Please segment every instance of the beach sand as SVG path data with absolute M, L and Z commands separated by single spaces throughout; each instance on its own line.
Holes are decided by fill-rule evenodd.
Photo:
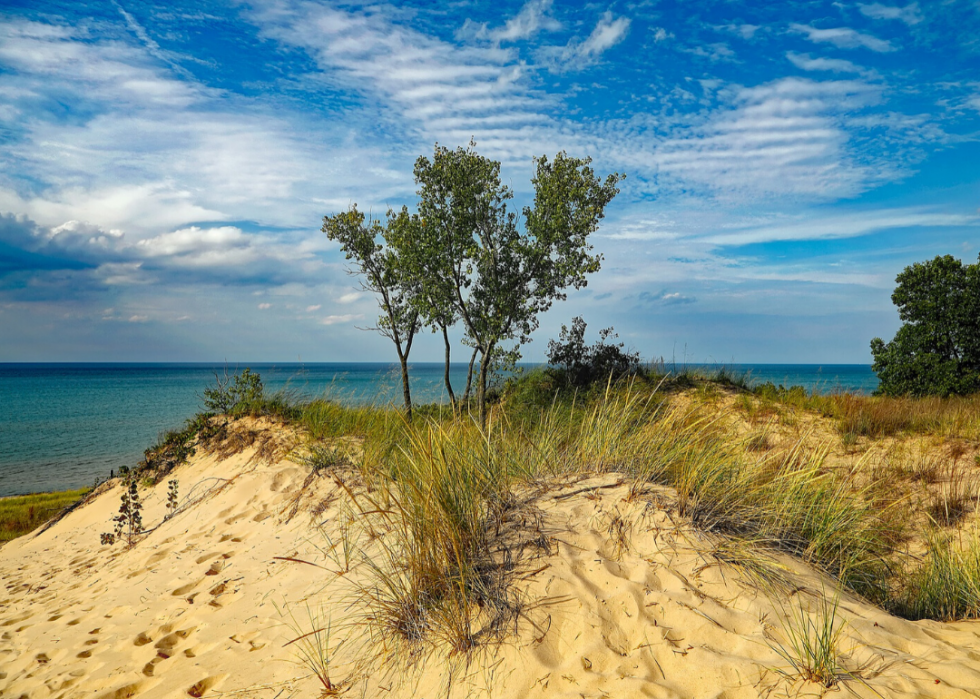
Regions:
M 614 474 L 590 477 L 525 494 L 524 520 L 513 525 L 541 536 L 540 546 L 522 562 L 523 573 L 514 583 L 524 610 L 505 640 L 466 654 L 433 649 L 415 659 L 378 647 L 359 594 L 370 579 L 361 555 L 375 556 L 369 536 L 347 565 L 337 543 L 352 514 L 345 490 L 331 474 L 316 476 L 286 455 L 295 437 L 265 424 L 266 437 L 236 454 L 199 454 L 168 476 L 179 480 L 181 503 L 177 514 L 166 519 L 166 481 L 142 490 L 146 532 L 133 547 L 100 545 L 100 532 L 109 531 L 123 488 L 117 481 L 42 533 L 27 535 L 0 548 L 0 696 L 7 698 L 318 697 L 322 686 L 290 641 L 330 620 L 331 679 L 352 697 L 696 697 L 821 696 L 825 688 L 799 677 L 776 649 L 789 646 L 784 621 L 794 608 L 819 609 L 823 593 L 834 596 L 834 582 L 788 556 L 774 556 L 769 568 L 784 577 L 784 587 L 768 591 L 742 568 L 715 555 L 726 542 L 700 533 L 670 510 L 671 491 L 654 487 L 635 498 Z M 840 597 L 842 665 L 863 679 L 844 679 L 838 689 L 863 697 L 980 697 L 980 622 L 911 622 L 896 618 L 845 592 Z

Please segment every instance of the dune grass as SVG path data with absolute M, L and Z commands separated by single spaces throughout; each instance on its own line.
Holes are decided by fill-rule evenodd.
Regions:
M 418 406 L 411 423 L 393 406 L 344 406 L 324 399 L 291 405 L 285 398 L 253 408 L 300 426 L 309 439 L 310 467 L 322 473 L 339 466 L 356 468 L 363 486 L 347 489 L 358 523 L 344 535 L 372 542 L 378 554 L 364 560 L 370 573 L 359 593 L 373 631 L 389 659 L 411 660 L 427 648 L 444 645 L 453 656 L 498 640 L 522 611 L 514 586 L 532 533 L 517 534 L 508 526 L 522 506 L 521 496 L 545 484 L 593 474 L 618 473 L 633 484 L 632 492 L 642 493 L 646 483 L 669 486 L 674 494 L 673 508 L 702 530 L 743 542 L 738 559 L 752 560 L 752 551 L 787 551 L 839 580 L 845 587 L 894 612 L 914 618 L 970 618 L 980 616 L 980 549 L 977 537 L 965 544 L 936 533 L 925 559 L 906 558 L 900 548 L 920 525 L 907 498 L 894 490 L 894 474 L 859 462 L 849 473 L 827 463 L 833 444 L 820 444 L 801 428 L 793 444 L 774 447 L 769 430 L 789 411 L 814 411 L 835 421 L 842 439 L 920 433 L 967 440 L 980 437 L 980 397 L 944 399 L 905 399 L 816 394 L 766 385 L 750 393 L 743 378 L 726 374 L 710 377 L 648 370 L 619 384 L 570 389 L 547 371 L 533 372 L 504 386 L 484 431 L 465 408 L 456 414 L 447 406 Z M 973 480 L 959 473 L 935 493 L 928 510 L 932 528 L 952 527 L 972 505 Z M 739 393 L 742 407 L 769 422 L 764 429 L 739 438 L 716 401 L 725 391 Z M 687 399 L 675 400 L 677 392 L 691 388 Z
M 0 542 L 6 542 L 30 532 L 46 522 L 65 508 L 75 503 L 91 491 L 90 487 L 83 489 L 34 494 L 4 498 L 0 498 Z
M 408 423 L 394 411 L 364 408 L 349 409 L 326 403 L 308 405 L 302 418 L 310 433 L 324 439 L 353 433 L 364 437 L 363 454 L 355 462 L 370 490 L 349 492 L 381 553 L 368 561 L 371 583 L 361 591 L 371 623 L 391 658 L 410 658 L 428 644 L 443 645 L 455 654 L 495 641 L 521 611 L 513 585 L 527 538 L 508 536 L 507 518 L 522 505 L 518 493 L 530 491 L 529 485 L 599 473 L 620 473 L 639 493 L 646 482 L 670 486 L 676 493 L 675 508 L 701 529 L 751 541 L 754 547 L 784 550 L 839 578 L 847 587 L 879 603 L 887 603 L 891 592 L 889 558 L 905 534 L 902 513 L 876 499 L 876 481 L 859 483 L 826 467 L 827 449 L 806 448 L 803 438 L 793 449 L 759 454 L 733 438 L 726 424 L 702 405 L 672 405 L 654 385 L 634 381 L 582 396 L 560 399 L 537 411 L 509 410 L 506 396 L 484 432 L 466 414 L 455 419 L 440 413 Z
M 931 434 L 947 438 L 980 439 L 980 394 L 971 396 L 931 397 L 899 397 L 855 395 L 846 393 L 825 395 L 807 391 L 797 385 L 788 389 L 768 383 L 754 388 L 752 393 L 766 405 L 780 404 L 817 412 L 836 421 L 838 430 L 842 436 L 880 438 L 902 433 Z

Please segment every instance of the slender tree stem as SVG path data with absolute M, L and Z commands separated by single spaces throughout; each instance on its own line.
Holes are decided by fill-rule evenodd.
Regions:
M 450 366 L 451 348 L 448 336 L 446 325 L 441 325 L 441 329 L 444 340 L 445 350 L 445 362 L 444 377 L 445 383 L 453 411 L 455 412 L 457 407 L 456 402 L 456 398 L 452 386 L 450 376 Z
M 469 362 L 466 385 L 463 398 L 463 403 L 468 402 L 471 392 L 474 365 L 477 354 L 479 351 L 478 347 L 474 349 Z

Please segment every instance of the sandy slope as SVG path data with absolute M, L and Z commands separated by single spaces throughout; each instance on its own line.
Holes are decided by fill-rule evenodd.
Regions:
M 252 448 L 231 457 L 199 456 L 173 473 L 181 484 L 182 502 L 178 515 L 164 521 L 166 482 L 146 491 L 144 522 L 154 528 L 132 549 L 98 544 L 119 503 L 120 486 L 109 490 L 40 535 L 23 537 L 0 549 L 0 697 L 267 697 L 318 696 L 318 684 L 287 642 L 309 629 L 308 608 L 334 620 L 334 680 L 347 680 L 350 696 L 441 697 L 487 694 L 503 697 L 736 697 L 820 695 L 820 686 L 779 675 L 788 667 L 771 645 L 782 637 L 782 610 L 737 570 L 709 553 L 715 545 L 669 512 L 669 491 L 653 490 L 628 502 L 628 488 L 612 476 L 595 477 L 537 494 L 523 511 L 534 516 L 516 525 L 541 533 L 543 549 L 525 564 L 529 577 L 519 584 L 527 609 L 507 643 L 448 664 L 436 654 L 411 669 L 380 667 L 355 596 L 367 573 L 357 564 L 345 575 L 276 557 L 304 560 L 336 570 L 340 554 L 325 555 L 326 542 L 337 540 L 346 495 L 331 478 L 310 478 L 306 469 L 284 458 L 266 462 Z M 846 595 L 841 602 L 848 667 L 861 668 L 867 684 L 851 681 L 846 685 L 860 696 L 980 697 L 980 623 L 914 623 L 897 619 Z M 810 605 L 828 582 L 787 557 L 775 562 L 797 591 L 782 594 Z

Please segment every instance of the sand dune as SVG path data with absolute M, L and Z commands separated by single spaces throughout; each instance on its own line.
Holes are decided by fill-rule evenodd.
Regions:
M 540 533 L 541 545 L 525 562 L 526 574 L 518 584 L 524 611 L 507 641 L 466 655 L 432 652 L 414 664 L 402 657 L 385 667 L 357 600 L 366 574 L 356 552 L 348 571 L 339 549 L 329 550 L 349 516 L 346 493 L 330 475 L 317 477 L 276 450 L 254 445 L 235 455 L 199 455 L 170 475 L 180 482 L 181 506 L 176 515 L 165 519 L 166 481 L 144 491 L 146 533 L 133 548 L 100 545 L 99 534 L 110 529 L 122 489 L 115 484 L 41 534 L 26 536 L 0 548 L 0 697 L 269 697 L 319 696 L 320 684 L 289 641 L 312 629 L 310 615 L 332 622 L 332 678 L 353 696 L 648 697 L 820 696 L 824 688 L 797 677 L 776 649 L 786 642 L 784 619 L 794 604 L 817 610 L 822 592 L 833 594 L 833 583 L 789 557 L 773 558 L 770 568 L 786 578 L 779 594 L 766 594 L 756 579 L 712 553 L 725 543 L 696 531 L 666 507 L 671 492 L 655 488 L 635 498 L 613 474 L 587 478 L 527 495 L 527 520 L 514 525 Z M 891 616 L 846 593 L 840 597 L 845 666 L 864 678 L 842 683 L 859 697 L 980 697 L 980 623 L 908 622 Z M 372 556 L 371 540 L 364 538 L 362 554 Z

